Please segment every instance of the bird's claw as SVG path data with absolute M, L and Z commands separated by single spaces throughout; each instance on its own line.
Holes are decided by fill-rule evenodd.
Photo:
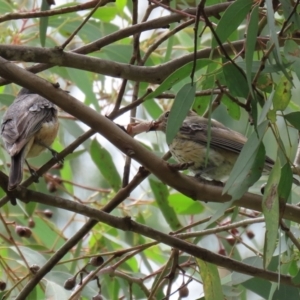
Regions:
M 224 183 L 220 181 L 214 180 L 208 180 L 200 176 L 200 174 L 196 174 L 195 177 L 195 179 L 199 182 L 204 183 L 202 184 L 207 184 L 215 186 L 224 187 Z
M 64 160 L 64 158 L 60 159 L 58 157 L 58 152 L 53 149 L 50 149 L 52 156 L 56 159 L 57 163 L 59 163 L 63 164 Z
M 182 163 L 172 164 L 168 163 L 168 167 L 172 169 L 173 170 L 179 171 L 183 170 L 187 170 L 190 167 L 194 165 L 194 162 L 189 162 L 187 163 Z
M 39 176 L 37 172 L 31 168 L 29 168 L 30 173 L 33 178 L 33 181 L 36 183 L 40 182 L 39 181 Z

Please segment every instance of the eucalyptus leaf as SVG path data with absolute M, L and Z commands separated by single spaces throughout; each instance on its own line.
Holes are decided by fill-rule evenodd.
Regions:
M 288 114 L 285 114 L 284 117 L 287 121 L 297 129 L 300 130 L 300 113 L 298 110 L 297 112 L 293 112 Z
M 222 43 L 235 31 L 245 18 L 246 16 L 249 12 L 253 4 L 253 0 L 237 0 L 232 3 L 226 10 L 223 15 L 221 19 L 218 23 L 217 27 L 215 31 L 221 43 Z M 215 37 L 214 37 L 212 41 L 212 48 L 214 48 L 219 45 L 218 44 L 218 43 Z
M 268 178 L 267 184 L 264 190 L 262 205 L 262 210 L 265 218 L 266 226 L 265 238 L 264 251 L 264 268 L 266 269 L 271 261 L 276 247 L 277 239 L 278 235 L 279 217 L 279 204 L 278 187 L 280 180 L 281 172 L 281 168 L 280 163 L 278 158 Z
M 190 82 L 182 87 L 180 91 L 178 92 L 176 96 L 168 118 L 166 130 L 166 135 L 167 145 L 171 144 L 172 141 L 178 132 L 180 127 L 184 120 L 194 101 L 195 95 L 195 85 L 191 86 Z
M 39 28 L 39 32 L 40 42 L 42 47 L 45 47 L 46 37 L 48 25 L 48 17 L 41 17 L 40 20 Z M 49 5 L 47 0 L 42 0 L 41 11 L 49 10 L 50 9 L 50 5 Z
M 162 183 L 152 179 L 149 179 L 150 186 L 152 190 L 156 200 L 156 202 L 162 213 L 166 221 L 169 225 L 172 230 L 175 231 L 181 228 L 181 226 L 180 222 L 177 217 L 176 213 L 172 207 L 170 206 L 168 202 L 169 192 L 165 184 Z
M 113 189 L 113 190 L 117 192 L 121 187 L 121 179 L 119 174 L 114 163 L 110 153 L 104 148 L 101 146 L 99 142 L 95 139 L 91 142 L 90 148 L 90 152 L 92 159 L 99 169 L 105 179 L 106 179 Z
M 260 178 L 263 169 L 265 158 L 265 151 L 262 143 L 262 139 L 266 131 L 268 124 L 267 120 L 257 126 L 257 132 L 253 132 L 244 146 L 232 170 L 228 180 L 223 190 L 223 193 L 227 193 L 232 196 L 233 200 L 239 199 L 248 189 L 248 188 Z
M 202 280 L 204 291 L 205 296 L 205 300 L 223 300 L 224 296 L 222 292 L 222 288 L 220 278 L 218 271 L 217 266 L 211 263 L 202 260 L 198 258 L 196 258 Z

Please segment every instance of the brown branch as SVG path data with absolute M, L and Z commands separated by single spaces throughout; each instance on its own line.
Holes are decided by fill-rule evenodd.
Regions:
M 143 165 L 147 169 L 154 174 L 165 183 L 191 198 L 205 201 L 220 202 L 227 202 L 232 198 L 228 195 L 222 195 L 222 188 L 199 183 L 198 181 L 191 177 L 186 176 L 170 169 L 168 164 L 143 147 L 115 124 L 73 97 L 61 90 L 54 88 L 52 84 L 17 66 L 0 58 L 0 75 L 5 76 L 9 79 L 40 94 L 59 106 L 64 110 L 77 118 L 101 134 L 124 153 Z M 235 202 L 236 205 L 259 211 L 261 211 L 261 196 L 248 193 L 246 193 L 241 199 Z M 284 217 L 300 223 L 300 209 L 296 207 L 292 208 L 287 205 Z
M 98 222 L 92 216 L 83 227 L 71 238 L 59 249 L 35 275 L 27 285 L 24 288 L 16 299 L 19 300 L 26 299 L 27 296 L 31 291 L 48 272 L 55 266 L 57 262 L 63 258 L 65 254 L 81 240 Z M 129 196 L 129 195 L 141 182 L 145 178 L 143 170 L 140 170 L 130 183 L 124 188 L 120 189 L 113 199 L 100 210 L 107 213 L 110 212 Z M 0 171 L 0 185 L 4 182 L 2 188 L 6 189 L 7 183 L 7 177 Z M 31 198 L 27 198 L 25 194 L 23 198 L 19 197 L 27 202 Z M 73 203 L 73 201 L 69 201 Z M 58 199 L 57 197 L 54 198 Z
M 127 217 L 123 218 L 115 217 L 102 211 L 68 200 L 59 197 L 47 195 L 20 187 L 19 189 L 13 192 L 15 196 L 21 199 L 31 199 L 36 202 L 60 208 L 66 209 L 79 214 L 90 217 L 93 223 L 98 221 L 118 229 L 125 231 L 131 231 L 145 236 L 178 249 L 191 255 L 224 268 L 235 271 L 240 273 L 262 278 L 269 281 L 278 282 L 278 273 L 261 269 L 236 261 L 232 259 L 212 252 L 197 246 L 151 228 L 136 222 Z M 299 284 L 294 283 L 291 277 L 286 275 L 281 275 L 281 283 L 291 286 L 300 286 Z M 18 300 L 25 299 L 26 294 L 22 294 L 23 298 L 21 298 L 21 294 L 15 299 Z M 3 175 L 7 177 L 0 171 L 0 179 L 3 179 Z M 36 280 L 37 276 L 36 274 L 33 280 Z M 28 286 L 30 282 L 24 289 Z
M 102 1 L 103 0 L 98 0 L 97 4 L 95 6 L 85 18 L 83 21 L 74 31 L 61 46 L 58 47 L 59 50 L 64 50 L 66 46 L 70 43 L 75 36 L 83 27 L 88 21 L 99 7 L 103 6 Z
M 184 16 L 177 14 L 171 14 L 171 15 L 163 17 L 146 22 L 134 25 L 120 30 L 112 34 L 106 36 L 89 44 L 83 46 L 71 51 L 72 53 L 85 54 L 91 53 L 97 51 L 105 46 L 113 43 L 122 39 L 141 32 L 153 29 L 163 28 L 171 23 L 175 22 L 179 22 Z M 205 9 L 207 16 L 213 16 L 225 10 L 232 3 L 228 2 L 210 6 Z M 48 62 L 50 61 L 44 61 L 44 63 L 35 65 L 26 69 L 33 73 L 37 73 L 45 70 L 54 66 Z M 191 8 L 184 11 L 195 14 L 195 8 Z M 6 80 L 0 79 L 0 85 L 8 84 L 8 81 Z
M 194 54 L 189 54 L 160 65 L 152 67 L 136 66 L 125 64 L 87 56 L 69 52 L 62 52 L 58 50 L 32 47 L 9 45 L 0 45 L 0 56 L 8 60 L 31 62 L 48 62 L 52 64 L 52 66 L 57 65 L 67 67 L 75 68 L 114 77 L 137 81 L 141 81 L 160 84 L 167 77 L 176 70 L 194 59 Z M 223 47 L 227 52 L 228 54 L 233 53 L 233 48 L 237 51 L 242 49 L 244 45 L 244 39 L 230 44 L 224 44 Z M 197 59 L 207 58 L 210 57 L 211 52 L 211 48 L 206 48 L 197 52 Z M 219 48 L 216 48 L 213 52 L 212 58 L 219 57 Z M 0 85 L 3 85 L 6 81 L 0 80 Z M 261 45 L 257 44 L 257 48 Z
M 45 17 L 46 17 L 65 14 L 89 9 L 95 7 L 95 6 L 98 2 L 98 0 L 94 0 L 89 2 L 81 4 L 68 7 L 60 8 L 49 10 L 42 11 L 26 12 L 11 13 L 0 16 L 0 23 L 11 20 L 26 19 Z M 106 4 L 112 2 L 116 2 L 113 0 L 102 0 L 101 6 L 105 6 Z

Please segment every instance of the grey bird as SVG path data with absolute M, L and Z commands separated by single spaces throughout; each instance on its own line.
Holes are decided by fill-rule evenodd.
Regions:
M 169 146 L 170 151 L 173 157 L 181 164 L 190 164 L 189 168 L 197 177 L 201 177 L 209 178 L 217 182 L 224 181 L 229 175 L 241 151 L 247 140 L 245 136 L 228 128 L 216 120 L 211 119 L 210 132 L 211 136 L 207 164 L 206 159 L 207 144 L 208 140 L 207 135 L 209 124 L 207 118 L 201 117 L 191 110 L 188 114 L 175 137 Z M 153 122 L 150 130 L 157 130 L 166 132 L 167 121 L 169 114 L 169 110 L 160 116 L 157 120 Z M 266 156 L 264 168 L 264 171 L 269 172 L 274 164 L 274 161 Z M 300 186 L 300 182 L 294 178 L 294 183 Z
M 23 168 L 24 162 L 27 157 L 33 157 L 38 156 L 41 152 L 47 148 L 53 153 L 56 152 L 49 147 L 51 145 L 57 135 L 59 124 L 57 116 L 57 107 L 51 102 L 39 95 L 25 88 L 22 88 L 14 101 L 9 107 L 4 115 L 1 126 L 1 135 L 4 142 L 4 146 L 11 157 L 11 166 L 9 175 L 8 190 L 13 190 L 22 181 L 23 173 Z M 17 203 L 11 203 L 15 205 Z

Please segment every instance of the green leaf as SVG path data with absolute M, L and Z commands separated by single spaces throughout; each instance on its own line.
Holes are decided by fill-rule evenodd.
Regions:
M 298 111 L 296 112 L 294 112 L 284 115 L 284 118 L 293 126 L 297 129 L 300 130 L 300 112 Z
M 266 117 L 269 112 L 273 102 L 273 99 L 275 91 L 272 91 L 264 105 L 262 109 L 261 113 L 259 117 L 258 124 L 263 123 L 261 122 L 265 121 Z
M 248 188 L 260 178 L 263 169 L 265 158 L 265 150 L 263 145 L 261 141 L 266 131 L 268 125 L 268 121 L 266 121 L 257 126 L 257 131 L 253 132 L 243 148 L 232 170 L 228 180 L 225 185 L 223 190 L 223 194 L 227 193 L 233 197 L 233 200 L 239 199 L 248 189 Z
M 205 296 L 205 300 L 223 300 L 224 298 L 222 291 L 221 281 L 219 275 L 218 270 L 216 265 L 210 263 L 197 258 L 197 262 L 202 280 L 204 291 Z
M 273 256 L 274 251 L 276 247 L 276 243 L 278 234 L 279 218 L 279 208 L 278 187 L 280 180 L 281 168 L 279 159 L 277 159 L 273 168 L 269 176 L 268 180 L 263 197 L 262 206 L 262 211 L 264 215 L 266 224 L 265 240 L 264 251 L 264 268 L 267 268 Z
M 270 33 L 271 40 L 274 44 L 275 46 L 275 50 L 273 53 L 276 61 L 280 62 L 278 63 L 280 64 L 282 63 L 281 59 L 279 43 L 277 33 L 277 29 L 275 25 L 275 14 L 273 6 L 273 1 L 271 0 L 266 0 L 267 16 L 268 26 Z
M 253 3 L 253 1 L 251 0 L 238 0 L 234 2 L 226 9 L 221 19 L 218 23 L 216 30 L 216 34 L 218 37 L 221 43 L 223 43 L 238 27 L 246 17 L 250 10 Z M 212 48 L 214 48 L 219 45 L 218 44 L 217 40 L 213 36 L 212 44 Z
M 249 87 L 244 72 L 235 65 L 234 66 L 231 62 L 224 58 L 223 61 L 223 71 L 225 80 L 228 87 L 230 91 L 233 96 L 247 98 L 249 93 Z
M 46 275 L 45 280 L 47 284 L 46 283 L 46 288 L 45 295 L 46 299 L 51 299 L 55 300 L 68 299 L 70 296 L 72 292 L 67 290 L 63 287 L 63 283 L 73 275 L 67 273 L 55 271 Z
M 181 228 L 181 226 L 180 222 L 177 217 L 176 213 L 172 207 L 170 206 L 168 202 L 169 192 L 165 184 L 162 183 L 152 179 L 149 179 L 150 186 L 152 190 L 158 206 L 160 209 L 166 221 L 169 225 L 173 231 L 175 231 Z
M 195 201 L 188 197 L 180 193 L 175 193 L 170 195 L 169 194 L 168 201 L 170 205 L 174 209 L 177 214 L 185 214 L 192 215 L 202 213 L 204 210 L 204 206 L 199 201 Z
M 6 106 L 10 106 L 14 100 L 15 98 L 16 97 L 10 94 L 4 94 L 0 93 L 0 103 Z
M 299 80 L 300 80 L 300 53 L 298 44 L 295 41 L 291 40 L 287 40 L 284 45 L 284 54 L 286 59 L 288 59 L 292 61 L 292 69 L 296 74 Z
M 293 182 L 293 175 L 291 167 L 289 163 L 288 162 L 282 167 L 281 171 L 281 175 L 280 180 L 278 187 L 278 191 L 280 199 L 280 201 L 284 201 L 286 203 L 287 200 L 291 192 L 291 190 Z
M 281 67 L 277 64 L 272 64 L 266 63 L 263 70 L 261 70 L 261 74 L 271 73 L 275 73 L 281 71 L 283 66 L 284 67 L 287 68 L 291 66 L 293 64 L 290 62 L 286 63 L 283 63 Z M 261 65 L 261 61 L 253 61 L 252 64 L 252 73 L 256 74 L 259 70 L 260 72 Z M 238 61 L 240 62 L 236 62 L 236 63 L 242 70 L 246 71 L 246 65 L 245 61 Z
M 31 249 L 27 247 L 22 246 L 18 246 L 26 260 L 29 265 L 33 265 L 35 264 L 39 266 L 43 266 L 46 262 L 47 261 L 45 257 L 43 256 L 38 252 Z M 19 255 L 19 251 L 16 249 L 17 248 L 13 246 L 9 248 L 14 251 L 17 255 Z M 26 264 L 22 261 L 24 260 L 17 260 L 15 261 L 21 265 L 25 265 Z
M 195 91 L 196 89 L 194 84 L 193 86 L 189 83 L 182 87 L 180 91 L 177 93 L 168 118 L 166 130 L 166 136 L 167 144 L 170 145 L 172 141 L 178 132 L 180 127 L 182 124 L 187 114 L 191 107 L 195 97 Z
M 3 14 L 13 12 L 13 7 L 14 6 L 10 5 L 10 2 L 3 0 L 1 1 L 0 2 L 0 8 L 1 14 Z
M 163 111 L 159 105 L 154 101 L 146 101 L 142 104 L 145 109 L 146 109 L 149 114 L 153 119 L 157 119 L 163 112 Z
M 258 6 L 255 6 L 253 9 L 251 14 L 247 32 L 246 41 L 246 48 L 247 50 L 245 54 L 246 70 L 246 75 L 249 88 L 253 95 L 252 86 L 252 66 L 253 56 L 255 49 L 257 41 L 258 26 L 259 22 L 258 13 Z
M 160 84 L 158 88 L 147 96 L 145 99 L 149 99 L 154 98 L 167 90 L 171 89 L 173 85 L 180 82 L 181 81 L 188 76 L 190 76 L 191 71 L 193 66 L 193 62 L 190 62 L 175 71 L 164 80 L 162 84 Z M 212 61 L 208 59 L 198 59 L 196 63 L 196 67 L 195 71 L 200 70 L 200 69 L 205 67 L 210 63 L 212 63 Z
M 39 30 L 40 42 L 42 47 L 45 47 L 46 38 L 48 23 L 48 17 L 41 17 L 40 20 L 39 26 Z M 51 5 L 48 4 L 47 0 L 42 0 L 41 11 L 49 10 L 51 6 Z
M 290 81 L 285 77 L 283 76 L 277 86 L 275 90 L 275 93 L 273 99 L 273 109 L 277 111 L 284 111 L 287 107 L 290 101 L 291 97 L 291 93 L 292 85 Z
M 70 78 L 78 88 L 82 91 L 85 96 L 85 100 L 86 104 L 93 104 L 98 112 L 100 109 L 98 101 L 96 98 L 95 94 L 93 91 L 91 83 L 92 82 L 91 78 L 92 74 L 86 71 L 72 69 L 68 69 L 68 74 Z
M 231 100 L 228 96 L 224 95 L 223 94 L 222 100 L 222 104 L 224 104 L 225 105 L 228 112 L 231 117 L 236 120 L 239 120 L 241 115 L 241 110 L 239 105 Z
M 118 11 L 123 11 L 123 8 L 126 6 L 127 0 L 116 0 L 115 5 L 116 3 L 116 7 L 120 10 Z
M 116 193 L 121 187 L 121 179 L 112 158 L 110 154 L 106 149 L 102 147 L 96 139 L 94 139 L 91 144 L 90 147 L 90 152 L 92 159 L 97 166 L 100 171 L 105 179 L 106 179 Z
M 118 11 L 116 7 L 108 6 L 110 7 L 99 7 L 95 13 L 93 14 L 93 18 L 99 19 L 100 20 L 104 22 L 109 22 L 113 20 L 116 16 Z

